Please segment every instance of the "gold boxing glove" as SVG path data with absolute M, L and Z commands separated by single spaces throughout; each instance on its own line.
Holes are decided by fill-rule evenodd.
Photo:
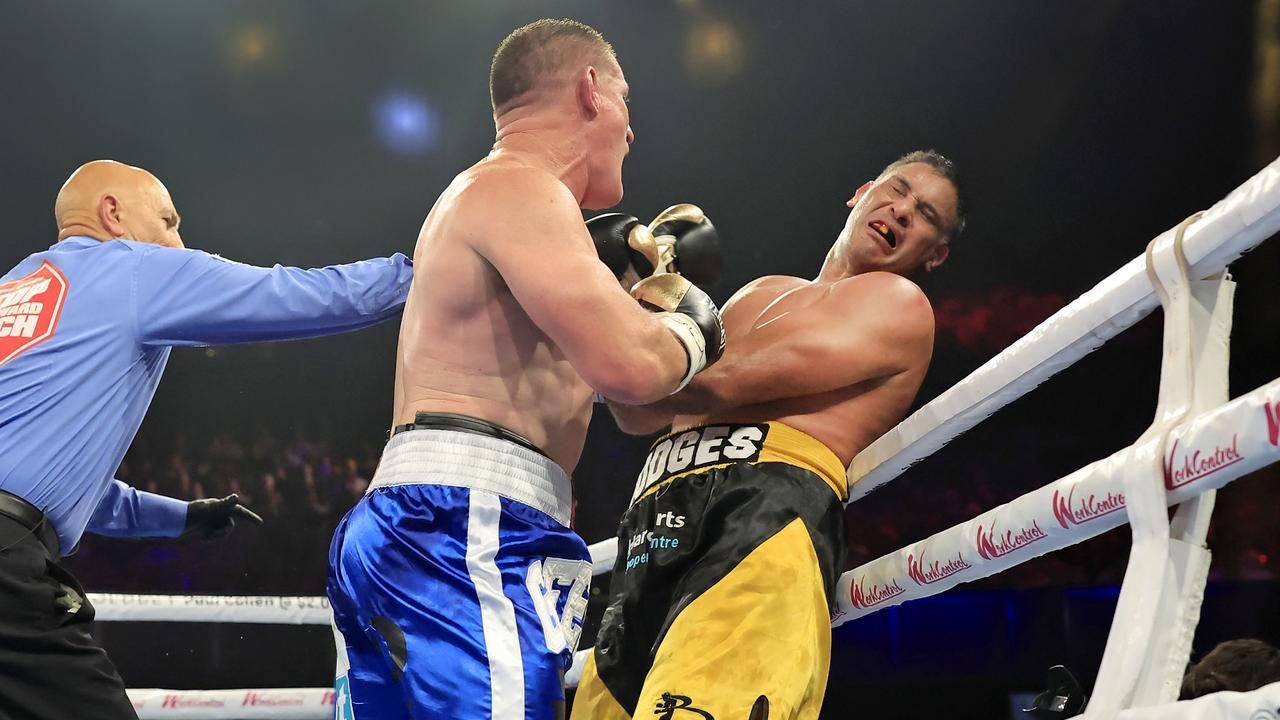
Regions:
M 632 287 L 631 294 L 644 307 L 660 314 L 660 319 L 673 333 L 684 347 L 689 359 L 688 371 L 673 393 L 687 385 L 694 375 L 712 364 L 722 356 L 725 346 L 723 325 L 719 309 L 707 294 L 687 279 L 673 273 L 660 273 L 640 281 Z
M 697 205 L 682 203 L 667 208 L 646 226 L 636 225 L 629 228 L 627 242 L 630 249 L 645 260 L 632 263 L 642 277 L 671 272 L 681 274 L 696 285 L 705 287 L 717 283 L 721 273 L 722 261 L 717 230 Z

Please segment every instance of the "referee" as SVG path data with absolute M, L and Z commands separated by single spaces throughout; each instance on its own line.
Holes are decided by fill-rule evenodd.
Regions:
M 296 339 L 356 330 L 396 316 L 402 310 L 412 277 L 412 264 L 402 255 L 316 269 L 251 267 L 183 246 L 179 231 L 180 218 L 165 187 L 147 171 L 111 161 L 93 161 L 76 170 L 61 189 L 55 204 L 59 242 L 26 258 L 0 279 L 0 719 L 136 719 L 119 673 L 88 631 L 95 612 L 75 578 L 58 564 L 61 555 L 75 547 L 84 532 L 127 537 L 226 534 L 237 519 L 262 521 L 234 497 L 188 502 L 139 491 L 113 478 L 156 390 L 172 347 Z

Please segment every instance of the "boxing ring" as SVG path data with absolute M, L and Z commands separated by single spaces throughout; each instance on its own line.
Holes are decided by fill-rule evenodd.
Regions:
M 1198 619 L 1211 556 L 1204 542 L 1217 488 L 1280 459 L 1280 378 L 1228 402 L 1227 371 L 1234 285 L 1225 272 L 1231 262 L 1280 230 L 1280 162 L 1279 158 L 1213 206 L 1153 239 L 1144 254 L 1129 262 L 870 445 L 847 467 L 851 502 L 868 494 L 1163 305 L 1165 329 L 1159 398 L 1153 424 L 1133 444 L 1016 499 L 845 573 L 838 582 L 834 625 L 1002 571 L 1050 551 L 1076 544 L 1127 522 L 1134 537 L 1124 582 L 1092 696 L 1082 718 L 1127 720 L 1246 717 L 1280 708 L 1280 682 L 1249 693 L 1222 693 L 1174 704 Z M 127 621 L 331 624 L 327 600 L 313 597 L 90 595 L 100 621 Z M 209 690 L 131 689 L 129 693 L 141 718 L 331 718 L 335 696 L 332 688 Z M 594 574 L 610 572 L 617 556 L 615 539 L 591 545 Z M 567 679 L 575 685 L 586 650 L 581 650 Z

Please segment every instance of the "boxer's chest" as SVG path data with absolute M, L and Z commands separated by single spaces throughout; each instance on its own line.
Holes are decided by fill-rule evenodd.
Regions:
M 795 277 L 792 282 L 780 282 L 756 288 L 735 298 L 723 315 L 727 336 L 730 341 L 783 316 L 809 306 L 825 297 L 829 290 L 828 285 L 815 285 Z

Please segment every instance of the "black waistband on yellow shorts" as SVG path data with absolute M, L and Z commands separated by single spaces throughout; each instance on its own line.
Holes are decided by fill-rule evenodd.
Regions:
M 833 451 L 816 438 L 780 422 L 770 421 L 750 424 L 728 423 L 708 424 L 669 434 L 657 440 L 652 447 L 639 474 L 631 502 L 637 501 L 671 480 L 687 475 L 703 472 L 741 462 L 754 464 L 779 462 L 809 470 L 822 479 L 842 501 L 848 496 L 845 468 Z

